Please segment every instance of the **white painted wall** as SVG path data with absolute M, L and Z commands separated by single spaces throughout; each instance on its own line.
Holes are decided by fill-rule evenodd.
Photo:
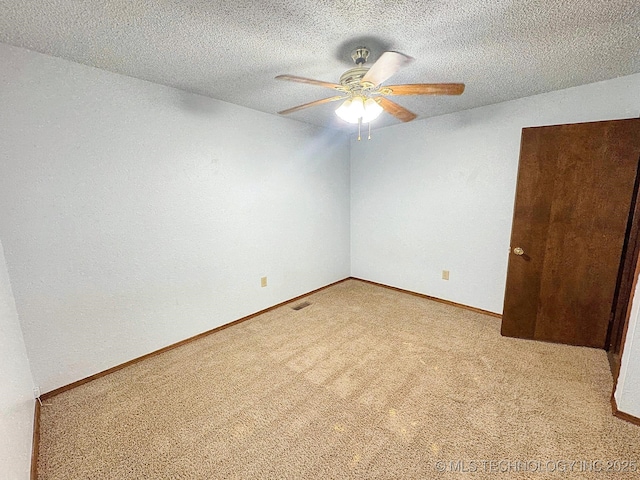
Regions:
M 162 86 L 0 44 L 0 233 L 35 382 L 45 392 L 349 276 L 349 139 L 342 134 Z M 260 288 L 260 276 L 268 276 L 269 287 Z
M 502 312 L 521 132 L 522 127 L 638 117 L 640 113 L 640 74 L 544 94 L 375 131 L 371 141 L 351 142 L 351 275 L 495 312 Z M 634 305 L 616 399 L 621 410 L 640 417 L 640 303 L 639 299 Z M 441 280 L 442 269 L 450 270 L 450 281 Z
M 22 333 L 6 267 L 2 245 L 0 242 L 0 479 L 28 479 L 30 474 L 30 461 L 32 444 L 34 407 L 33 382 Z
M 637 117 L 640 113 L 640 74 L 544 94 L 374 131 L 370 141 L 351 141 L 351 275 L 495 312 L 502 312 L 521 132 L 522 127 Z M 441 280 L 441 271 L 450 269 L 450 281 Z

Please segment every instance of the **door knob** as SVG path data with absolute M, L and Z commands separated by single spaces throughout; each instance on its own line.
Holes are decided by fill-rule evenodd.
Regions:
M 524 250 L 520 247 L 515 247 L 513 250 L 513 252 L 515 255 L 522 256 L 524 254 Z

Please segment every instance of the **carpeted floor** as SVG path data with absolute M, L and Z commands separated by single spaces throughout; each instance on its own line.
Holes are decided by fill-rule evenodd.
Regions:
M 625 461 L 640 462 L 640 428 L 611 416 L 610 400 L 612 382 L 605 351 L 500 337 L 498 319 L 350 279 L 305 298 L 312 304 L 297 312 L 288 305 L 181 347 L 143 361 L 52 398 L 42 407 L 39 479 L 345 479 L 518 478 L 640 478 L 639 473 L 620 473 Z

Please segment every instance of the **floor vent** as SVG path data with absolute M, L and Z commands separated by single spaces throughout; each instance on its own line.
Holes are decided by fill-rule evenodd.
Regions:
M 292 307 L 293 310 L 300 310 L 310 305 L 311 305 L 311 303 L 306 301 Z

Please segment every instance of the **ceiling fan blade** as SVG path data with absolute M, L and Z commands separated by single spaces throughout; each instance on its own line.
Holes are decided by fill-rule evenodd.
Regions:
M 369 82 L 375 86 L 380 84 L 389 78 L 406 65 L 414 60 L 413 58 L 398 52 L 388 51 L 389 52 L 384 52 L 363 77 L 361 82 Z
M 396 103 L 389 100 L 384 97 L 375 97 L 375 101 L 386 111 L 400 120 L 404 122 L 408 122 L 416 118 L 417 115 L 401 106 Z
M 335 97 L 330 97 L 318 100 L 287 109 L 277 113 L 284 115 L 298 111 L 303 109 L 322 104 L 339 100 L 349 98 L 345 96 L 333 96 Z
M 458 95 L 462 94 L 465 88 L 465 85 L 460 83 L 442 83 L 438 84 L 409 84 L 385 86 L 380 91 L 385 95 Z
M 291 75 L 286 74 L 284 75 L 279 75 L 275 77 L 277 79 L 309 84 L 314 85 L 320 86 L 333 89 L 342 90 L 343 86 L 338 84 L 317 80 Z

